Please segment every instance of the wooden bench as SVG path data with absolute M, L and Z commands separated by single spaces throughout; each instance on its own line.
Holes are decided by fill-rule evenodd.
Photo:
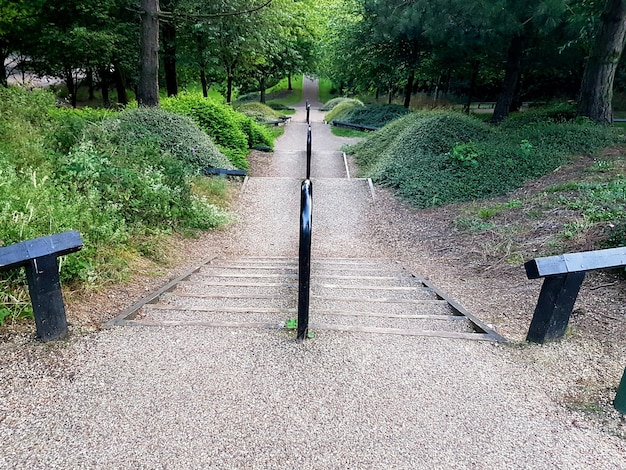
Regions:
M 205 175 L 209 176 L 213 175 L 226 176 L 235 176 L 244 177 L 247 175 L 247 171 L 241 170 L 227 169 L 219 168 L 208 167 L 202 170 Z
M 380 129 L 379 127 L 363 125 L 340 121 L 332 121 L 331 123 L 333 126 L 353 129 L 363 131 L 376 131 Z
M 269 125 L 273 125 L 278 126 L 282 124 L 285 124 L 291 121 L 292 117 L 293 116 L 282 116 L 276 120 L 272 120 L 264 122 L 264 124 Z
M 82 239 L 77 231 L 70 231 L 37 238 L 0 248 L 0 272 L 18 268 L 25 267 L 26 274 L 37 330 L 37 334 L 44 342 L 63 338 L 68 334 L 65 310 L 62 296 L 59 273 L 58 257 L 80 250 L 83 245 Z
M 567 254 L 534 259 L 525 263 L 526 274 L 529 279 L 545 278 L 543 284 L 527 336 L 527 341 L 540 343 L 561 338 L 564 334 L 579 291 L 587 271 L 602 269 L 620 268 L 626 266 L 626 247 Z

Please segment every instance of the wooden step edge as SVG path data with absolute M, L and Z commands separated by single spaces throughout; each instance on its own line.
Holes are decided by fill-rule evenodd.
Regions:
M 311 295 L 310 300 L 318 300 L 342 302 L 353 302 L 388 304 L 407 304 L 411 305 L 436 304 L 447 304 L 446 300 L 434 298 L 430 299 L 398 299 L 382 297 L 377 298 L 357 297 L 334 297 L 315 295 Z
M 311 315 L 322 315 L 331 317 L 334 316 L 359 317 L 402 319 L 429 320 L 450 320 L 454 321 L 467 320 L 469 323 L 469 319 L 461 315 L 449 314 L 396 314 L 373 312 L 346 312 L 330 310 L 319 310 L 312 307 L 311 310 Z
M 163 327 L 182 327 L 186 326 L 193 327 L 205 327 L 228 328 L 239 328 L 262 329 L 284 329 L 284 323 L 249 322 L 208 321 L 198 320 L 200 321 L 188 320 L 184 321 L 168 320 L 157 321 L 147 320 L 128 320 L 123 323 L 129 326 Z
M 359 326 L 339 325 L 310 324 L 309 329 L 311 330 L 366 333 L 405 336 L 436 337 L 448 339 L 453 339 L 474 340 L 494 342 L 498 340 L 491 335 L 484 333 L 467 333 L 451 332 L 432 330 L 405 329 L 395 328 L 387 328 Z
M 244 287 L 242 288 L 249 287 L 255 288 L 257 287 L 261 288 L 278 287 L 291 287 L 298 286 L 297 282 L 268 283 L 247 283 L 225 282 L 224 283 L 210 282 L 185 281 L 179 283 L 178 286 L 197 287 Z
M 149 304 L 143 307 L 149 312 L 150 310 L 167 311 L 180 311 L 191 312 L 195 311 L 200 312 L 223 313 L 230 313 L 259 314 L 274 314 L 297 315 L 297 309 L 283 308 L 272 308 L 240 307 L 217 307 L 195 306 L 182 306 L 162 304 Z

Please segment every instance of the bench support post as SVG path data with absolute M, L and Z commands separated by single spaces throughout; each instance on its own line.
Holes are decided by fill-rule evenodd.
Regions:
M 585 276 L 585 271 L 545 277 L 526 340 L 528 341 L 542 344 L 546 341 L 558 339 L 563 337 L 581 285 Z
M 37 335 L 45 342 L 65 338 L 68 333 L 66 316 L 62 294 L 59 273 L 59 268 L 56 254 L 30 259 L 25 268 L 36 325 Z

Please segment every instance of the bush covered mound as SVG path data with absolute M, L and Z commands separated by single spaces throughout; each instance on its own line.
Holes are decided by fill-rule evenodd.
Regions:
M 55 98 L 47 92 L 0 88 L 0 244 L 7 245 L 33 238 L 73 229 L 80 233 L 85 243 L 85 249 L 62 259 L 61 279 L 100 285 L 123 278 L 130 260 L 141 255 L 158 260 L 160 237 L 174 230 L 203 229 L 213 227 L 226 221 L 225 213 L 194 192 L 191 166 L 208 163 L 196 159 L 188 148 L 190 141 L 174 139 L 198 139 L 197 134 L 207 136 L 188 119 L 157 110 L 128 111 L 106 121 L 94 111 L 63 111 L 55 109 Z M 29 313 L 29 302 L 23 273 L 18 270 L 0 274 L 0 325 L 4 318 Z M 162 130 L 167 127 L 167 139 L 153 137 Z M 69 124 L 62 119 L 64 115 L 72 116 Z M 215 157 L 227 161 L 215 150 Z M 155 116 L 168 116 L 164 121 Z
M 469 116 L 452 112 L 422 112 L 412 114 L 391 123 L 361 143 L 347 149 L 363 168 L 364 176 L 371 176 L 376 182 L 395 189 L 398 193 L 420 208 L 499 195 L 523 185 L 525 181 L 545 175 L 567 161 L 571 155 L 593 152 L 624 140 L 617 130 L 587 122 L 577 123 L 534 122 L 520 127 L 508 126 L 493 127 Z
M 247 102 L 241 104 L 236 107 L 237 111 L 253 119 L 260 124 L 270 121 L 278 120 L 283 115 L 268 105 L 258 102 Z
M 340 104 L 345 103 L 356 103 L 362 105 L 364 104 L 361 101 L 356 99 L 344 97 L 337 97 L 339 98 L 334 98 L 325 103 L 320 109 L 322 111 L 327 112 L 332 110 Z
M 364 108 L 363 103 L 358 100 L 349 99 L 345 99 L 336 105 L 325 115 L 325 121 L 330 122 L 337 120 L 341 120 L 342 116 L 356 108 Z
M 165 109 L 188 116 L 202 128 L 214 141 L 219 148 L 237 168 L 244 169 L 248 168 L 247 156 L 249 149 L 260 145 L 269 147 L 273 146 L 272 135 L 268 131 L 252 119 L 235 111 L 229 106 L 205 98 L 200 94 L 182 94 L 177 97 L 166 98 L 161 101 L 161 106 Z
M 345 107 L 340 103 L 334 110 L 327 114 L 327 122 L 338 121 L 348 122 L 354 124 L 369 126 L 380 128 L 389 123 L 411 112 L 410 110 L 400 105 L 372 105 Z
M 88 139 L 108 141 L 107 144 L 120 145 L 126 147 L 157 145 L 162 152 L 167 152 L 172 156 L 189 165 L 195 171 L 208 167 L 218 167 L 233 168 L 232 164 L 219 150 L 204 131 L 188 117 L 158 108 L 150 108 L 140 107 L 122 112 L 117 117 L 103 121 L 101 126 L 92 126 L 87 134 Z

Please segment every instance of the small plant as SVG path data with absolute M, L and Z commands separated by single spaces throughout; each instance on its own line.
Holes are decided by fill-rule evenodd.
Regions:
M 290 330 L 294 330 L 297 329 L 298 323 L 298 319 L 295 317 L 291 317 L 285 321 L 285 328 Z
M 533 145 L 526 139 L 522 139 L 521 143 L 520 144 L 520 148 L 522 152 L 525 156 L 529 156 L 532 155 L 533 149 Z
M 475 143 L 471 142 L 463 144 L 458 144 L 453 147 L 450 157 L 453 161 L 469 166 L 478 166 L 478 161 L 476 160 L 480 157 L 480 153 Z

